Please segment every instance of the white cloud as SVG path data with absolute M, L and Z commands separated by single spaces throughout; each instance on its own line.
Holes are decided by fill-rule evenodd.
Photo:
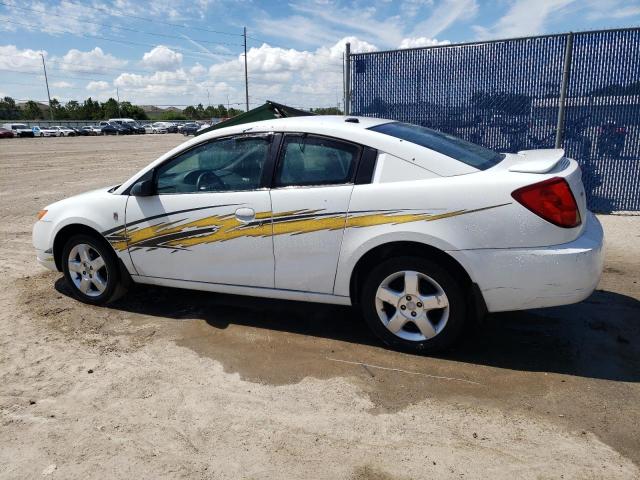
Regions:
M 451 43 L 448 40 L 440 41 L 434 38 L 420 37 L 410 37 L 403 39 L 399 46 L 400 49 L 413 48 L 423 47 L 427 47 L 439 45 L 446 45 Z
M 199 63 L 195 63 L 197 64 L 192 67 L 191 67 L 189 71 L 191 75 L 198 77 L 205 75 L 207 73 L 207 69 Z
M 635 5 L 627 0 L 610 0 L 606 1 L 600 0 L 585 0 L 585 4 L 589 10 L 586 18 L 591 21 L 596 21 L 604 19 L 623 19 L 640 16 L 640 5 Z
M 22 30 L 48 33 L 52 35 L 57 35 L 68 33 L 79 35 L 84 34 L 95 34 L 100 30 L 100 26 L 90 22 L 99 22 L 103 15 L 98 11 L 81 3 L 62 1 L 58 3 L 34 1 L 22 1 L 9 5 L 2 5 L 7 14 L 3 19 L 18 22 L 22 25 L 10 24 L 13 31 Z
M 160 70 L 171 70 L 179 67 L 183 59 L 182 53 L 176 52 L 165 46 L 160 45 L 143 54 L 142 64 L 148 67 Z
M 100 47 L 96 47 L 88 51 L 83 51 L 76 49 L 70 49 L 63 57 L 52 57 L 51 62 L 59 69 L 69 72 L 102 73 L 108 72 L 113 69 L 120 69 L 128 63 L 127 60 L 119 59 L 110 54 L 105 54 Z
M 575 0 L 539 0 L 535 1 L 527 0 L 516 0 L 507 11 L 495 24 L 488 28 L 477 25 L 473 27 L 479 39 L 516 37 L 541 34 L 545 32 L 545 26 L 549 19 L 553 16 L 555 21 L 568 12 L 567 7 L 575 3 Z
M 58 88 L 70 88 L 74 86 L 73 84 L 65 81 L 57 81 L 51 83 L 52 86 Z
M 326 44 L 349 34 L 377 44 L 384 48 L 396 48 L 404 39 L 421 37 L 434 38 L 456 22 L 469 20 L 475 16 L 478 10 L 477 0 L 411 0 L 400 3 L 400 15 L 381 15 L 382 9 L 371 6 L 354 5 L 347 7 L 331 2 L 295 3 L 290 6 L 297 13 L 287 17 L 274 18 L 268 15 L 258 19 L 257 26 L 263 33 L 307 44 Z M 424 19 L 414 26 L 415 18 Z
M 180 99 L 180 103 L 206 103 L 208 89 L 213 102 L 217 95 L 224 93 L 235 93 L 235 90 L 229 88 L 227 84 L 223 82 L 208 83 L 204 82 L 197 82 L 195 76 L 181 68 L 174 71 L 157 71 L 153 74 L 143 75 L 132 73 L 122 73 L 112 83 L 119 88 L 121 99 L 132 101 L 147 103 L 155 102 L 164 104 L 172 102 L 168 99 Z
M 110 88 L 110 84 L 108 82 L 104 81 L 92 81 L 87 84 L 86 89 L 90 91 L 102 91 L 107 89 Z
M 213 0 L 157 0 L 149 1 L 127 0 L 114 0 L 114 9 L 126 12 L 131 15 L 134 15 L 157 18 L 166 21 L 180 21 L 191 20 L 195 17 L 203 18 Z
M 345 48 L 345 43 L 349 42 L 353 51 L 369 52 L 378 50 L 377 46 L 352 36 L 343 38 L 329 46 L 319 48 L 313 51 L 279 48 L 266 44 L 248 49 L 247 56 L 249 78 L 250 98 L 252 102 L 259 103 L 266 99 L 280 101 L 296 106 L 335 105 L 337 96 L 341 102 L 342 94 L 342 59 Z M 238 92 L 243 93 L 244 70 L 244 56 L 238 56 L 238 58 L 211 66 L 209 72 L 211 79 L 215 81 L 223 80 L 236 86 Z
M 476 0 L 442 0 L 432 11 L 428 19 L 417 24 L 413 30 L 413 36 L 422 36 L 435 37 L 457 22 L 471 20 L 477 13 L 479 8 Z
M 6 45 L 4 46 L 0 46 L 0 69 L 18 72 L 42 72 L 42 62 L 40 54 L 42 54 L 47 58 L 47 52 L 43 50 L 20 49 L 13 45 Z

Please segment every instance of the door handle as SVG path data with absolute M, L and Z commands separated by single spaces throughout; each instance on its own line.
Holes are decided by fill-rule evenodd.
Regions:
M 235 213 L 236 219 L 241 222 L 246 223 L 250 222 L 255 220 L 255 210 L 247 207 L 243 207 L 236 210 Z

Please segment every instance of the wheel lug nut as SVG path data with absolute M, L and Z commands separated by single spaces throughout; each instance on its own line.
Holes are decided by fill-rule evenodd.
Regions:
M 405 305 L 401 305 L 401 310 L 406 310 L 406 306 Z
M 412 317 L 415 317 L 417 315 L 415 311 L 412 311 L 411 314 Z
M 423 304 L 420 302 L 418 302 L 417 305 L 418 308 L 422 308 Z
M 411 301 L 411 296 L 409 295 L 407 295 L 406 298 L 408 301 Z

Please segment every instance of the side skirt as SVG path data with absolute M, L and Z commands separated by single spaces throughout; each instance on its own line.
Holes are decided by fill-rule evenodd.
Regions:
M 326 294 L 315 293 L 292 290 L 275 289 L 256 287 L 250 287 L 225 284 L 162 278 L 137 275 L 131 275 L 132 280 L 136 283 L 186 289 L 230 294 L 251 296 L 289 300 L 342 305 L 351 306 L 351 299 L 348 297 Z

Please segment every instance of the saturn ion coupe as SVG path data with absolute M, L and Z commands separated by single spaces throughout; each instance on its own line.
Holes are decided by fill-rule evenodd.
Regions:
M 123 183 L 62 200 L 40 210 L 32 237 L 40 264 L 63 273 L 72 293 L 83 302 L 102 305 L 120 297 L 132 282 L 205 291 L 357 306 L 374 333 L 390 347 L 417 352 L 434 352 L 449 347 L 465 327 L 488 312 L 528 309 L 576 303 L 590 295 L 599 281 L 603 260 L 603 231 L 596 217 L 587 210 L 580 168 L 559 149 L 499 153 L 428 128 L 382 119 L 332 116 L 313 116 L 262 121 L 225 128 L 203 134 L 169 151 Z

